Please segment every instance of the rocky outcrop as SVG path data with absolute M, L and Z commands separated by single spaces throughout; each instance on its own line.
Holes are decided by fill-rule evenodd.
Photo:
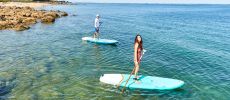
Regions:
M 30 28 L 29 26 L 33 24 L 37 23 L 37 21 L 41 21 L 43 23 L 51 23 L 55 22 L 55 19 L 60 17 L 67 16 L 69 15 L 65 12 L 59 11 L 55 11 L 37 10 L 36 9 L 29 7 L 25 7 L 7 6 L 0 6 L 0 30 L 8 29 L 12 29 L 18 31 L 20 31 L 25 30 Z

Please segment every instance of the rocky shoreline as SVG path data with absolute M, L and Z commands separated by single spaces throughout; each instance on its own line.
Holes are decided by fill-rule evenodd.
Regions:
M 0 30 L 11 29 L 13 30 L 20 31 L 26 30 L 30 28 L 30 25 L 34 24 L 38 22 L 45 23 L 51 23 L 55 22 L 55 19 L 60 17 L 67 16 L 69 15 L 65 12 L 61 11 L 51 11 L 41 10 L 37 10 L 31 7 L 26 7 L 8 6 L 0 6 Z

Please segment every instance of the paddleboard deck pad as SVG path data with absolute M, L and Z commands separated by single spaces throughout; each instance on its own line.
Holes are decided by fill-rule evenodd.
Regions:
M 114 85 L 118 85 L 122 87 L 124 87 L 132 89 L 139 89 L 156 90 L 170 90 L 178 88 L 184 85 L 184 82 L 180 80 L 174 79 L 166 78 L 151 76 L 142 76 L 144 75 L 139 76 L 139 81 L 137 82 L 136 83 L 134 79 L 133 81 L 134 75 L 131 76 L 130 79 L 126 85 L 125 87 L 125 85 L 127 78 L 128 80 L 129 74 L 105 74 L 100 77 L 100 82 L 102 82 L 108 84 Z
M 116 40 L 102 39 L 98 38 L 100 39 L 96 38 L 88 37 L 83 37 L 82 40 L 95 43 L 102 44 L 115 44 L 119 42 Z

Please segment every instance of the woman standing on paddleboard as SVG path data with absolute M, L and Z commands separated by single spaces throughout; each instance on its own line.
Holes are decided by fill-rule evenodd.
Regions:
M 141 35 L 137 34 L 139 35 L 136 35 L 134 45 L 134 62 L 135 66 L 134 70 L 135 76 L 134 80 L 138 81 L 138 76 L 137 76 L 139 69 L 140 65 L 139 67 L 140 63 L 143 50 L 143 46 L 142 48 L 143 43 Z

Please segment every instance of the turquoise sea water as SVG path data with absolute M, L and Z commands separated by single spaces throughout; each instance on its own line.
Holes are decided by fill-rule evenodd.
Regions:
M 148 4 L 77 4 L 79 5 L 56 6 L 47 7 L 42 9 L 62 10 L 68 12 L 70 16 L 60 18 L 53 24 L 48 25 L 39 23 L 32 26 L 30 30 L 19 32 L 10 31 L 8 30 L 0 31 L 0 99 L 34 100 L 55 99 L 53 100 L 64 99 L 82 99 L 87 100 L 91 99 L 100 100 L 114 99 L 151 100 L 179 100 L 183 99 L 190 100 L 228 100 L 230 97 L 230 19 L 230 5 L 170 5 Z M 185 85 L 180 89 L 169 91 L 128 90 L 124 95 L 120 95 L 120 90 L 110 85 L 106 85 L 99 82 L 100 75 L 107 73 L 130 73 L 133 67 L 133 46 L 134 38 L 137 33 L 142 34 L 144 48 L 147 50 L 143 58 L 140 71 L 142 75 L 158 76 L 179 79 L 185 81 Z M 98 12 L 100 14 L 103 22 L 101 29 L 101 38 L 115 39 L 120 42 L 116 45 L 99 45 L 91 43 L 82 42 L 81 38 L 84 36 L 91 36 L 94 30 L 93 25 L 95 16 Z M 74 14 L 78 16 L 71 16 Z

